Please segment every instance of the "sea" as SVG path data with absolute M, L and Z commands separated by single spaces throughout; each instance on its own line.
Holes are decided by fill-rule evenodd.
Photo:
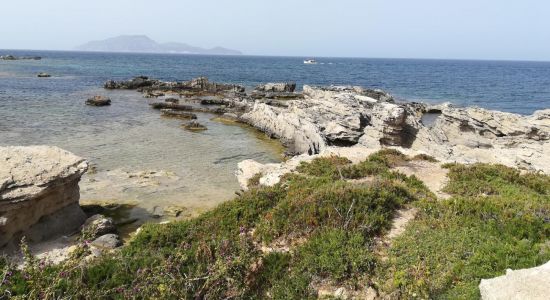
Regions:
M 309 65 L 302 63 L 307 57 L 214 56 L 159 54 L 98 53 L 55 51 L 0 50 L 0 55 L 41 56 L 41 60 L 0 61 L 0 145 L 55 145 L 88 159 L 93 169 L 81 182 L 81 201 L 127 203 L 135 208 L 130 215 L 145 219 L 156 217 L 160 207 L 179 206 L 194 212 L 210 208 L 233 197 L 239 186 L 234 175 L 239 161 L 253 159 L 263 163 L 281 162 L 283 149 L 279 143 L 248 127 L 219 123 L 207 114 L 199 114 L 199 121 L 208 127 L 207 131 L 195 133 L 181 129 L 181 121 L 163 118 L 148 106 L 149 99 L 134 91 L 107 91 L 101 88 L 106 80 L 125 80 L 140 75 L 163 80 L 180 81 L 206 75 L 211 81 L 240 84 L 251 88 L 260 83 L 295 81 L 299 89 L 304 85 L 355 85 L 386 90 L 402 101 L 418 101 L 432 103 L 450 102 L 459 106 L 475 106 L 526 115 L 538 110 L 550 108 L 550 62 L 339 58 L 316 58 L 319 64 Z M 91 107 L 84 104 L 85 99 L 95 95 L 106 95 L 113 100 L 111 107 Z M 51 74 L 51 78 L 37 78 L 39 72 Z

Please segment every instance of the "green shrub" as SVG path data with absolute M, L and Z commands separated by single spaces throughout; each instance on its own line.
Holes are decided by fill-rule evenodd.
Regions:
M 547 218 L 550 211 L 550 198 L 546 192 L 549 186 L 547 175 L 521 175 L 516 170 L 500 166 L 479 164 L 470 166 L 455 165 L 450 165 L 450 181 L 446 189 L 457 196 L 441 202 L 431 201 L 419 202 L 420 214 L 409 226 L 405 232 L 395 240 L 389 254 L 389 261 L 378 270 L 381 274 L 385 292 L 399 291 L 401 298 L 410 298 L 413 294 L 425 298 L 460 299 L 472 299 L 479 298 L 478 286 L 480 279 L 502 275 L 508 267 L 514 269 L 533 267 L 550 260 L 548 245 L 550 233 L 550 225 Z

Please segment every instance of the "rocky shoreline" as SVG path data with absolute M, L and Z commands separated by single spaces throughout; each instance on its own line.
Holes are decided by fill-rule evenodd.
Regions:
M 529 116 L 525 116 L 473 107 L 456 107 L 448 103 L 437 105 L 412 102 L 398 102 L 389 94 L 383 91 L 351 86 L 339 86 L 317 87 L 305 85 L 302 92 L 295 92 L 296 83 L 270 83 L 259 86 L 247 93 L 245 87 L 233 84 L 214 83 L 203 77 L 183 82 L 165 82 L 142 76 L 128 81 L 109 81 L 103 86 L 107 89 L 135 89 L 147 97 L 167 99 L 150 104 L 153 108 L 161 109 L 164 115 L 181 115 L 191 119 L 193 112 L 212 113 L 227 119 L 244 123 L 254 127 L 272 137 L 280 140 L 287 148 L 287 153 L 290 157 L 303 154 L 316 155 L 339 148 L 349 148 L 374 150 L 391 147 L 410 154 L 421 153 L 430 155 L 443 162 L 473 163 L 477 162 L 496 163 L 532 171 L 550 172 L 550 142 L 550 109 L 538 111 Z
M 211 82 L 204 77 L 182 82 L 165 82 L 141 76 L 128 81 L 107 81 L 103 88 L 137 90 L 146 98 L 155 98 L 150 107 L 159 111 L 161 116 L 186 120 L 182 127 L 195 133 L 208 129 L 198 122 L 196 113 L 216 114 L 216 119 L 247 124 L 280 141 L 287 149 L 288 160 L 277 164 L 262 164 L 252 160 L 239 162 L 236 175 L 242 190 L 247 190 L 250 184 L 265 186 L 275 186 L 285 174 L 295 172 L 305 162 L 310 162 L 317 158 L 346 159 L 350 163 L 359 163 L 380 150 L 389 148 L 409 157 L 426 157 L 426 161 L 397 166 L 395 170 L 407 175 L 415 175 L 441 200 L 451 196 L 443 191 L 448 171 L 440 166 L 444 163 L 481 163 L 500 164 L 530 172 L 550 173 L 550 109 L 538 111 L 529 116 L 493 111 L 475 107 L 460 108 L 449 104 L 434 105 L 410 102 L 398 102 L 390 94 L 383 91 L 351 86 L 304 86 L 302 92 L 296 92 L 296 83 L 270 83 L 259 86 L 249 93 L 244 86 Z M 26 236 L 28 242 L 36 244 L 78 232 L 87 238 L 85 248 L 90 250 L 86 259 L 100 256 L 122 245 L 114 220 L 95 213 L 89 219 L 79 205 L 80 192 L 78 182 L 89 166 L 85 160 L 56 147 L 33 146 L 29 147 L 0 147 L 0 249 L 15 249 L 22 236 Z M 55 255 L 53 262 L 58 263 L 67 258 L 78 247 L 66 244 L 48 251 L 44 257 L 49 258 Z M 402 220 L 397 220 L 394 236 L 404 231 L 406 223 L 416 218 L 417 210 L 404 210 Z M 86 104 L 94 106 L 111 106 L 111 100 L 100 95 L 87 100 Z M 482 281 L 482 294 L 496 294 L 490 290 L 493 281 Z M 178 208 L 173 211 L 176 217 L 184 211 Z M 421 172 L 438 173 L 433 176 Z

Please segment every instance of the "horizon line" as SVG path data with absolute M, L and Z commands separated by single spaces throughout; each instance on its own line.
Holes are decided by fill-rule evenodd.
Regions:
M 73 50 L 61 49 L 0 49 L 0 51 L 35 51 L 58 52 L 98 53 L 121 54 L 138 54 L 161 55 L 201 56 L 236 57 L 270 57 L 277 58 L 275 57 L 288 58 L 326 58 L 349 59 L 375 59 L 416 60 L 465 61 L 511 62 L 550 62 L 550 60 L 528 59 L 512 59 L 508 58 L 502 59 L 476 58 L 444 58 L 422 57 L 386 57 L 364 56 L 313 56 L 291 55 L 254 54 L 248 54 L 238 50 L 236 50 L 243 54 L 205 54 L 183 53 L 155 52 L 123 51 L 88 51 L 72 49 Z M 6 53 L 2 55 L 10 55 Z

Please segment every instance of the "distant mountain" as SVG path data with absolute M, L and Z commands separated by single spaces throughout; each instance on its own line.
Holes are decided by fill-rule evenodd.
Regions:
M 76 50 L 85 51 L 112 52 L 124 52 L 147 53 L 168 53 L 191 54 L 229 55 L 242 55 L 240 51 L 218 47 L 207 49 L 189 45 L 188 44 L 172 42 L 168 43 L 158 43 L 144 35 L 124 35 L 99 41 L 92 41 L 80 46 L 76 47 Z

